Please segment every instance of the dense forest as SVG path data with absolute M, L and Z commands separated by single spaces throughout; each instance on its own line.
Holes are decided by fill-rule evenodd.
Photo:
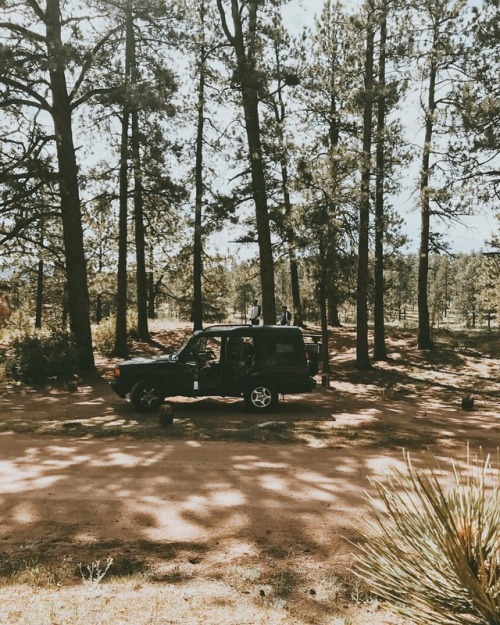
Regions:
M 262 304 L 264 324 L 275 323 L 282 303 L 292 308 L 295 324 L 318 323 L 326 340 L 329 326 L 355 322 L 357 333 L 356 364 L 361 370 L 370 367 L 368 329 L 373 326 L 375 360 L 386 358 L 385 329 L 387 322 L 415 323 L 419 349 L 432 348 L 432 329 L 449 320 L 467 327 L 492 327 L 499 304 L 500 245 L 493 239 L 482 254 L 457 254 L 441 228 L 479 210 L 495 210 L 499 195 L 500 109 L 500 0 L 365 0 L 354 6 L 326 0 L 312 28 L 298 32 L 285 21 L 285 0 L 0 0 L 0 274 L 14 308 L 27 310 L 36 328 L 55 324 L 69 329 L 76 343 L 81 371 L 94 368 L 92 330 L 106 319 L 114 324 L 114 354 L 126 357 L 132 310 L 138 337 L 150 339 L 150 320 L 162 314 L 192 321 L 194 329 L 211 322 L 247 320 L 249 304 L 256 296 Z M 402 188 L 411 189 L 420 220 L 418 253 L 409 253 L 397 200 Z

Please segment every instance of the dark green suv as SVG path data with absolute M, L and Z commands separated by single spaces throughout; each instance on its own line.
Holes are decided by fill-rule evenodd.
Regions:
M 244 397 L 246 403 L 254 410 L 260 412 L 270 411 L 276 404 L 279 394 L 303 393 L 312 391 L 316 384 L 313 377 L 318 370 L 320 344 L 314 335 L 305 336 L 299 327 L 287 326 L 255 326 L 247 325 L 229 326 L 219 325 L 196 331 L 176 353 L 154 358 L 137 358 L 123 362 L 116 367 L 111 387 L 123 399 L 128 394 L 133 405 L 139 412 L 151 412 L 157 410 L 166 397 L 179 396 L 197 397 L 202 396 L 217 396 Z

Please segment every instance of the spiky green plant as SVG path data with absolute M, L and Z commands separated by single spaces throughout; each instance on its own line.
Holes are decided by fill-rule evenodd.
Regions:
M 498 459 L 495 468 L 490 458 L 480 455 L 473 460 L 468 452 L 465 465 L 450 460 L 451 471 L 446 472 L 436 468 L 418 470 L 413 466 L 409 455 L 405 456 L 405 471 L 391 471 L 385 480 L 373 480 L 376 495 L 369 495 L 370 520 L 361 532 L 365 540 L 359 544 L 355 568 L 356 573 L 372 591 L 388 602 L 392 610 L 415 625 L 500 625 L 500 469 Z

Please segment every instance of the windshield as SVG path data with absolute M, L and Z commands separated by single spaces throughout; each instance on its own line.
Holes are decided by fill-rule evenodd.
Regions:
M 171 356 L 175 360 L 179 360 L 186 361 L 194 358 L 198 352 L 198 346 L 199 340 L 198 333 L 195 333 L 188 338 L 179 349 Z

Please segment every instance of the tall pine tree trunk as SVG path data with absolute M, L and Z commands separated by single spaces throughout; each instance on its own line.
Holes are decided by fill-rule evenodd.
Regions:
M 358 265 L 357 286 L 357 330 L 356 353 L 356 365 L 358 369 L 364 370 L 370 368 L 368 340 L 368 309 L 369 239 L 370 187 L 370 178 L 371 170 L 370 163 L 371 155 L 373 88 L 374 38 L 374 32 L 371 14 L 368 18 L 365 58 L 365 79 L 363 125 L 363 142 L 361 168 L 361 181 L 359 215 Z M 370 2 L 370 9 L 373 14 L 373 4 Z
M 37 285 L 36 298 L 35 321 L 35 328 L 41 329 L 42 325 L 43 305 L 43 297 L 44 275 L 44 262 L 42 258 L 40 258 L 37 265 Z
M 144 218 L 143 188 L 142 179 L 142 164 L 140 152 L 140 147 L 138 111 L 133 109 L 131 116 L 132 127 L 131 132 L 131 143 L 134 177 L 134 217 L 135 233 L 136 255 L 136 283 L 137 303 L 138 325 L 138 335 L 141 340 L 147 341 L 151 339 L 148 324 L 148 287 L 146 267 L 146 253 Z
M 295 326 L 303 327 L 303 319 L 300 292 L 300 287 L 297 256 L 295 243 L 296 239 L 291 222 L 292 214 L 292 206 L 289 188 L 289 177 L 287 161 L 285 154 L 285 140 L 283 131 L 284 127 L 286 112 L 286 108 L 283 99 L 281 79 L 279 80 L 277 91 L 277 102 L 273 101 L 277 136 L 280 146 L 280 154 L 281 182 L 283 197 L 285 220 L 285 234 L 288 253 L 293 309 L 293 322 Z M 281 72 L 278 52 L 276 50 L 276 61 L 279 74 Z
M 128 236 L 128 133 L 130 116 L 128 103 L 124 104 L 122 115 L 119 182 L 119 207 L 117 288 L 116 317 L 114 355 L 126 358 L 128 354 L 127 337 L 127 307 L 128 291 L 127 268 Z
M 50 85 L 52 97 L 52 114 L 56 140 L 61 208 L 66 267 L 70 324 L 77 349 L 80 369 L 84 371 L 93 370 L 95 366 L 92 344 L 86 262 L 84 250 L 82 221 L 78 179 L 78 172 L 73 138 L 71 105 L 66 83 L 65 70 L 66 51 L 62 44 L 61 29 L 61 18 L 59 0 L 47 0 L 45 17 L 48 55 L 52 62 L 50 68 Z
M 376 166 L 375 215 L 375 260 L 374 281 L 375 285 L 374 306 L 374 359 L 378 361 L 387 359 L 387 353 L 385 339 L 384 304 L 384 238 L 385 232 L 384 201 L 385 156 L 386 104 L 385 87 L 386 79 L 385 75 L 386 55 L 387 25 L 386 3 L 382 2 L 381 8 L 379 54 L 378 92 L 377 101 L 377 133 Z
M 134 186 L 133 198 L 134 202 L 134 215 L 136 258 L 136 283 L 138 336 L 142 340 L 147 341 L 151 339 L 148 324 L 148 287 L 146 265 L 146 251 L 144 217 L 142 162 L 140 150 L 139 111 L 138 98 L 136 92 L 139 77 L 139 73 L 136 56 L 136 46 L 134 28 L 134 23 L 131 4 L 129 4 L 129 12 L 127 26 L 127 42 L 130 48 L 130 81 L 133 93 L 131 109 L 131 148 L 133 168 Z
M 255 206 L 260 268 L 260 278 L 262 290 L 262 307 L 264 324 L 273 325 L 276 321 L 275 284 L 274 273 L 274 266 L 267 199 L 266 184 L 263 161 L 263 156 L 260 139 L 260 131 L 256 97 L 247 86 L 244 106 L 248 141 L 249 155 L 251 169 L 253 193 Z
M 151 269 L 147 274 L 148 284 L 148 319 L 156 319 L 157 317 L 156 304 L 157 288 L 155 284 L 154 277 L 154 273 Z
M 322 350 L 322 369 L 323 373 L 330 374 L 329 351 L 328 346 L 329 342 L 328 321 L 327 290 L 327 285 L 329 272 L 326 260 L 327 256 L 323 237 L 320 238 L 320 258 L 322 258 L 320 273 L 320 280 L 318 292 L 320 311 L 321 332 L 323 349 Z M 329 245 L 327 241 L 325 245 Z
M 204 42 L 204 29 L 205 7 L 202 1 L 200 8 L 200 18 L 202 33 L 202 44 L 200 48 L 199 78 L 198 89 L 197 118 L 196 152 L 195 159 L 195 204 L 194 227 L 193 256 L 193 293 L 192 318 L 194 331 L 203 328 L 203 299 L 202 286 L 203 264 L 202 256 L 203 252 L 202 229 L 203 205 L 203 145 L 205 113 L 205 86 L 206 54 Z
M 327 325 L 322 331 L 328 333 L 328 324 L 337 327 L 341 326 L 338 314 L 338 305 L 337 300 L 338 288 L 337 284 L 339 274 L 336 270 L 338 263 L 338 229 L 335 223 L 338 211 L 337 197 L 338 179 L 338 173 L 337 171 L 338 163 L 336 155 L 340 140 L 340 129 L 339 118 L 337 108 L 337 95 L 333 90 L 330 97 L 330 119 L 328 132 L 329 142 L 329 164 L 331 185 L 330 186 L 329 213 L 327 217 L 328 228 L 330 235 L 328 261 L 329 267 L 328 278 L 328 289 L 325 295 L 327 298 Z
M 430 349 L 433 345 L 430 326 L 428 300 L 428 280 L 430 236 L 430 202 L 429 193 L 430 171 L 430 156 L 433 131 L 435 108 L 436 110 L 435 98 L 436 78 L 437 72 L 434 62 L 431 62 L 429 78 L 428 101 L 425 124 L 425 136 L 422 159 L 422 165 L 420 183 L 420 196 L 421 224 L 419 258 L 418 275 L 418 318 L 419 322 L 418 331 L 418 348 L 423 349 Z
M 248 8 L 248 27 L 249 37 L 245 36 L 243 29 L 243 7 L 239 6 L 238 0 L 231 0 L 232 16 L 234 28 L 234 36 L 229 30 L 221 0 L 216 0 L 226 37 L 235 50 L 248 146 L 248 156 L 250 165 L 253 195 L 255 207 L 257 236 L 259 250 L 260 276 L 262 292 L 262 309 L 264 324 L 276 324 L 276 313 L 274 267 L 267 196 L 267 189 L 259 119 L 257 86 L 258 80 L 253 57 L 258 51 L 251 48 L 257 26 L 257 14 L 260 0 L 249 0 L 247 4 Z
M 331 288 L 328 297 L 328 325 L 335 327 L 341 327 L 342 325 L 340 319 L 338 307 L 337 295 L 336 291 Z M 330 285 L 333 282 L 333 287 L 336 284 L 332 281 L 331 280 Z M 335 271 L 335 267 L 333 265 L 333 271 Z
M 128 300 L 127 259 L 128 249 L 128 184 L 130 108 L 128 94 L 123 107 L 121 123 L 120 161 L 119 176 L 119 210 L 117 288 L 116 317 L 114 355 L 124 358 L 128 356 L 127 304 Z M 133 28 L 131 0 L 127 4 L 127 13 L 125 63 L 124 81 L 128 91 L 132 55 L 131 38 L 127 35 Z
M 288 170 L 285 162 L 283 160 L 281 165 L 282 175 L 282 183 L 285 214 L 287 221 L 286 232 L 288 251 L 293 308 L 293 324 L 303 328 L 302 304 L 301 306 L 300 287 L 297 258 L 295 251 L 295 238 L 294 233 L 289 221 L 291 217 L 292 208 L 288 186 Z

